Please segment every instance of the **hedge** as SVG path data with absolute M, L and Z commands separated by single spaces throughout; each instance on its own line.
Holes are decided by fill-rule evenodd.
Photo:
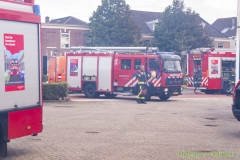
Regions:
M 43 83 L 43 100 L 59 100 L 60 98 L 64 98 L 68 96 L 68 84 L 66 82 L 62 82 L 60 83 Z

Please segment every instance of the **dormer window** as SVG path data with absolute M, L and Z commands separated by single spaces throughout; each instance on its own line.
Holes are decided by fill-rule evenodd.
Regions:
M 155 21 L 146 22 L 146 23 L 151 31 L 154 31 L 156 26 L 158 22 L 158 20 L 153 20 Z

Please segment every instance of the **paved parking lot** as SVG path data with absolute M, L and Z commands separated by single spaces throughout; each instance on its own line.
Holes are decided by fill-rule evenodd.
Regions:
M 107 101 L 49 103 L 45 103 L 44 110 L 44 131 L 36 137 L 26 137 L 14 140 L 9 143 L 9 152 L 7 160 L 13 159 L 22 160 L 47 160 L 52 159 L 75 160 L 87 160 L 91 159 L 108 160 L 113 160 L 118 159 L 125 160 L 165 160 L 188 159 L 196 152 L 203 152 L 207 156 L 198 159 L 217 159 L 222 154 L 219 152 L 229 153 L 233 153 L 234 159 L 240 159 L 240 124 L 233 116 L 231 110 L 231 98 L 202 99 L 190 99 L 186 100 L 182 99 L 171 100 L 164 102 L 154 100 L 145 104 L 138 105 L 132 100 Z M 199 155 L 197 156 L 204 156 L 204 154 Z M 223 157 L 219 159 L 227 159 Z

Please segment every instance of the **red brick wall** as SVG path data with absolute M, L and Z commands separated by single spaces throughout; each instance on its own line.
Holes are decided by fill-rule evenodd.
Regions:
M 42 29 L 42 54 L 45 55 L 46 55 L 47 52 L 49 56 L 52 50 L 53 53 L 55 51 L 53 50 L 58 50 L 57 53 L 57 55 L 64 55 L 66 54 L 64 53 L 69 51 L 69 49 L 62 49 L 60 46 L 61 39 L 60 38 L 61 33 L 68 33 L 71 31 L 70 34 L 70 46 L 85 46 L 86 44 L 86 40 L 85 35 L 84 37 L 85 32 L 84 30 L 70 29 L 72 30 L 66 29 L 66 32 L 62 29 L 43 28 Z M 52 48 L 46 48 L 49 47 L 56 47 L 56 49 Z M 61 32 L 60 31 L 61 29 Z

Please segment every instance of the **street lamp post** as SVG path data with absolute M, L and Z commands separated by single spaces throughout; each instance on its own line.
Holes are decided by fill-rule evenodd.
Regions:
M 239 31 L 240 23 L 240 0 L 238 0 L 237 5 L 237 31 L 236 46 L 236 70 L 235 75 L 236 73 L 235 79 L 235 83 L 237 83 L 240 79 L 240 64 L 239 66 L 240 62 L 240 29 Z

